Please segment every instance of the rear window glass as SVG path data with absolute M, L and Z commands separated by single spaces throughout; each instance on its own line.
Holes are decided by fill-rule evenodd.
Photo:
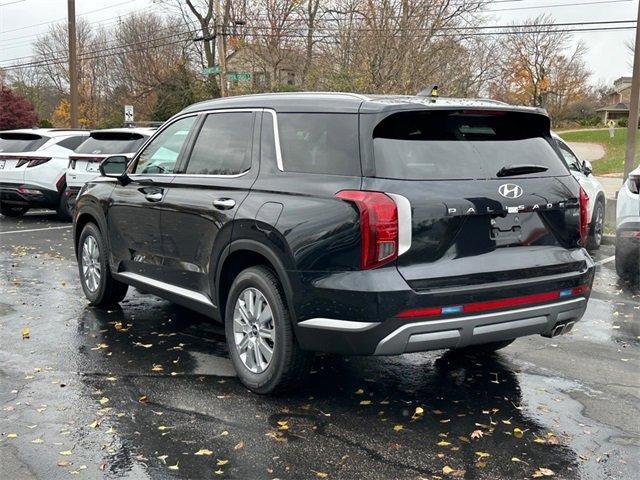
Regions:
M 84 154 L 114 154 L 135 153 L 142 145 L 147 137 L 137 134 L 132 134 L 126 133 L 124 134 L 106 134 L 92 135 L 85 140 L 74 152 Z
M 49 138 L 38 135 L 17 133 L 2 133 L 0 136 L 0 152 L 13 152 L 17 153 L 34 151 L 41 147 Z
M 547 167 L 546 171 L 520 175 L 516 177 L 540 177 L 568 175 L 567 168 L 552 145 L 547 121 L 544 117 L 534 114 L 511 112 L 429 111 L 425 112 L 404 112 L 390 115 L 375 127 L 373 136 L 376 176 L 384 178 L 425 180 L 434 179 L 475 179 L 498 178 L 497 173 L 504 167 L 520 165 L 533 165 Z
M 290 113 L 282 113 L 277 115 L 280 143 L 283 160 L 284 171 L 353 176 L 360 175 L 360 167 L 358 137 L 358 119 L 356 114 Z
M 64 148 L 71 150 L 75 150 L 80 144 L 88 138 L 86 135 L 84 136 L 74 136 L 66 138 L 58 142 L 57 145 Z

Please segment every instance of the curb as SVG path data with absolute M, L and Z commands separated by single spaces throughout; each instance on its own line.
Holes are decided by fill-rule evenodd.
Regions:
M 606 245 L 615 245 L 615 235 L 603 235 L 601 242 L 601 244 Z

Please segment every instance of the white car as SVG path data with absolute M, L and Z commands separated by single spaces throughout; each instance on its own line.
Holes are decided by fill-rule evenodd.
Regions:
M 586 247 L 590 250 L 596 250 L 600 247 L 602 239 L 604 227 L 606 203 L 605 193 L 602 185 L 592 173 L 592 166 L 590 162 L 586 160 L 580 160 L 564 140 L 556 134 L 552 132 L 552 136 L 556 141 L 559 148 L 569 168 L 571 173 L 586 193 L 589 199 L 588 206 L 588 217 L 590 220 Z
M 64 219 L 70 219 L 64 193 L 66 186 L 66 172 L 69 156 L 88 136 L 88 131 L 68 129 L 21 129 L 0 132 L 0 211 L 3 215 L 15 217 L 23 215 L 31 208 L 36 207 L 56 210 L 59 216 Z
M 631 172 L 625 183 L 618 193 L 616 213 L 616 233 L 615 258 L 616 270 L 619 276 L 636 282 L 640 282 L 640 166 Z
M 115 128 L 91 131 L 88 138 L 76 148 L 75 152 L 69 157 L 69 164 L 66 174 L 66 182 L 67 188 L 65 194 L 67 198 L 67 202 L 72 210 L 77 195 L 84 184 L 99 175 L 99 163 L 107 157 L 114 155 L 124 155 L 131 158 L 150 136 L 155 132 L 156 128 Z

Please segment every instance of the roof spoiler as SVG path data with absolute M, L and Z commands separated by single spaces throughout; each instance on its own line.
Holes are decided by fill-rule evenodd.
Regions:
M 434 99 L 438 97 L 438 84 L 434 84 L 424 89 L 417 94 L 417 96 L 421 97 L 425 97 L 432 98 Z

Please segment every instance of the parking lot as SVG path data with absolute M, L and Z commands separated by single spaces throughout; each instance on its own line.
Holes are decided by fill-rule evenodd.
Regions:
M 0 218 L 0 478 L 146 478 L 417 478 L 519 479 L 533 477 L 611 479 L 635 478 L 640 464 L 640 286 L 622 283 L 615 274 L 612 246 L 604 245 L 594 258 L 600 263 L 586 315 L 569 335 L 554 338 L 530 337 L 519 340 L 492 358 L 461 358 L 440 351 L 392 357 L 367 358 L 319 356 L 307 382 L 294 393 L 273 397 L 252 395 L 235 380 L 220 328 L 200 315 L 132 289 L 119 309 L 105 311 L 88 307 L 78 281 L 70 225 L 57 221 L 54 215 L 35 211 L 20 219 Z

